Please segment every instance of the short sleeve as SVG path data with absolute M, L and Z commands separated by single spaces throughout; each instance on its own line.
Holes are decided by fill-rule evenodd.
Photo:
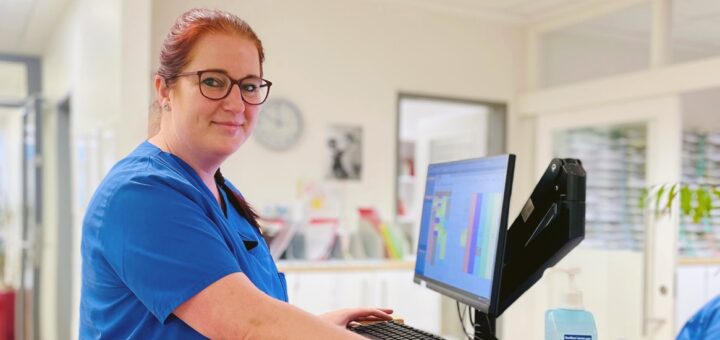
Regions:
M 176 308 L 214 282 L 229 274 L 241 271 L 239 264 L 223 233 L 223 227 L 215 223 L 203 205 L 203 199 L 198 190 L 187 183 L 153 179 L 146 177 L 124 183 L 111 195 L 107 203 L 105 219 L 99 233 L 100 241 L 108 261 L 124 283 L 160 322 L 164 322 Z

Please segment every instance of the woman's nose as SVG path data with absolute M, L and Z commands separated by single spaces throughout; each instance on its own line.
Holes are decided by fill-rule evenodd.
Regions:
M 242 97 L 242 93 L 239 84 L 236 83 L 232 85 L 231 90 L 226 99 L 226 101 L 230 107 L 228 108 L 233 111 L 240 112 L 244 111 L 245 103 Z

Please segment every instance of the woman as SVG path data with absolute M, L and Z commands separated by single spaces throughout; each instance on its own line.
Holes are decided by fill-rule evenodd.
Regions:
M 220 173 L 220 165 L 242 145 L 254 129 L 260 107 L 267 97 L 271 83 L 262 78 L 263 47 L 260 41 L 248 25 L 232 14 L 213 10 L 193 9 L 179 17 L 163 44 L 158 72 L 154 80 L 160 114 L 159 131 L 113 167 L 92 198 L 83 224 L 80 338 L 161 338 L 178 339 L 201 338 L 360 338 L 342 327 L 351 321 L 367 319 L 390 319 L 390 309 L 350 309 L 314 316 L 288 304 L 284 276 L 278 272 L 262 237 L 253 211 L 234 187 Z

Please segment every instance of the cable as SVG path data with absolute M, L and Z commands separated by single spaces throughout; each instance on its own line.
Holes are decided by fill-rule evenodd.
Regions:
M 463 308 L 463 312 L 461 315 L 460 308 L 460 303 L 456 301 L 457 312 L 459 317 L 462 330 L 467 339 L 472 340 L 473 340 L 474 336 L 474 331 L 475 325 L 474 323 L 472 324 L 473 328 L 473 334 L 469 334 L 466 329 L 465 324 L 465 319 L 464 317 L 467 310 L 467 308 Z M 471 323 L 472 321 L 472 314 L 470 317 Z
M 487 328 L 483 329 L 485 327 L 480 327 L 480 334 L 479 334 L 482 340 L 499 340 L 494 335 L 494 328 L 490 321 L 488 314 L 484 313 L 482 313 L 486 322 Z M 490 333 L 485 333 L 485 331 L 489 332 Z

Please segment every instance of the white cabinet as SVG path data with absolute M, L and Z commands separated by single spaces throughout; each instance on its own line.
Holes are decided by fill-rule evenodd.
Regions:
M 676 316 L 675 320 L 678 330 L 702 307 L 708 302 L 720 294 L 720 263 L 713 265 L 694 265 L 678 266 L 676 274 L 677 296 Z
M 359 307 L 385 307 L 394 309 L 394 315 L 405 320 L 406 324 L 437 334 L 441 331 L 441 295 L 413 283 L 413 272 L 410 264 L 401 269 L 389 268 L 381 263 L 375 265 L 341 264 L 331 267 L 309 263 L 305 265 L 300 264 L 284 265 L 280 262 L 279 267 L 286 275 L 290 303 L 314 314 L 318 314 L 342 308 Z

